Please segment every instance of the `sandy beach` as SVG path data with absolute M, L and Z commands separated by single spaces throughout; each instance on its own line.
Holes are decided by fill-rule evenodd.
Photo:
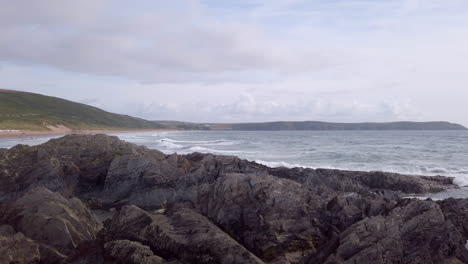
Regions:
M 126 130 L 71 130 L 63 128 L 57 128 L 59 129 L 54 129 L 46 131 L 40 131 L 18 130 L 0 130 L 0 138 L 19 138 L 23 137 L 44 136 L 56 136 L 72 134 L 102 134 L 125 133 L 150 132 L 157 132 L 178 131 L 174 129 L 138 129 L 130 130 L 132 129 Z

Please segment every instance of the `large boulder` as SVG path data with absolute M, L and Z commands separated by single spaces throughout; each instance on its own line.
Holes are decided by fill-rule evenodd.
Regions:
M 0 227 L 0 263 L 4 263 L 7 264 L 11 263 L 20 264 L 37 264 L 40 260 L 40 256 L 39 245 L 30 239 L 26 237 L 21 233 L 16 233 L 14 229 L 10 226 L 4 225 Z
M 43 145 L 31 147 L 20 145 L 14 147 L 3 153 L 0 163 L 0 199 L 14 199 L 28 190 L 35 187 L 43 186 L 53 191 L 59 192 L 64 195 L 70 195 L 77 192 L 93 189 L 94 185 L 98 185 L 103 179 L 107 173 L 107 169 L 115 154 L 120 149 L 125 148 L 125 144 L 114 137 L 100 136 L 95 137 L 70 135 L 59 139 L 54 139 Z
M 270 262 L 298 262 L 304 255 L 315 253 L 317 244 L 321 236 L 317 221 L 319 217 L 316 213 L 322 209 L 323 202 L 320 198 L 311 196 L 305 188 L 299 183 L 291 180 L 278 178 L 268 175 L 240 174 L 227 174 L 218 178 L 216 182 L 206 194 L 199 199 L 198 206 L 200 211 L 219 226 L 264 260 Z
M 39 243 L 43 244 L 41 251 L 46 255 L 56 258 L 62 258 L 70 253 L 81 243 L 95 239 L 97 232 L 101 229 L 101 225 L 95 218 L 89 209 L 77 198 L 72 198 L 68 199 L 43 187 L 38 187 L 31 190 L 14 202 L 6 203 L 1 204 L 0 209 L 3 213 L 0 217 L 0 222 L 11 225 L 15 230 L 22 233 L 27 237 L 34 240 Z

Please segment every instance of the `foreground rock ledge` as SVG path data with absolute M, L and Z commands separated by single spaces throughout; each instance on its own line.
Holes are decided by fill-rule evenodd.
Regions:
M 166 154 L 124 142 L 115 137 L 100 135 L 69 135 L 38 146 L 31 147 L 19 145 L 10 149 L 0 149 L 0 263 L 229 263 L 378 263 L 468 263 L 468 252 L 465 246 L 468 236 L 468 200 L 424 201 L 404 198 L 411 194 L 422 194 L 456 188 L 452 183 L 452 178 L 411 176 L 380 172 L 271 168 L 235 157 L 196 153 L 186 155 Z

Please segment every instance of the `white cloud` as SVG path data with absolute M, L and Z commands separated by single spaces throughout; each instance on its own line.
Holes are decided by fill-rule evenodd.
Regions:
M 175 103 L 150 103 L 146 104 L 136 103 L 124 106 L 125 109 L 131 109 L 131 114 L 154 120 L 180 120 L 196 122 L 232 122 L 261 121 L 296 120 L 296 121 L 311 120 L 317 120 L 343 122 L 387 121 L 404 120 L 422 120 L 424 115 L 409 101 L 382 101 L 369 103 L 369 102 L 326 99 L 317 98 L 300 101 L 288 101 L 260 100 L 251 94 L 243 94 L 231 102 L 223 103 L 193 101 L 190 103 L 179 104 Z
M 115 2 L 109 1 L 85 1 L 83 5 L 53 0 L 35 2 L 31 5 L 29 1 L 11 1 L 3 0 L 0 16 L 4 15 L 0 22 L 0 59 L 11 62 L 47 65 L 70 71 L 112 75 L 150 82 L 212 81 L 237 80 L 238 74 L 270 72 L 272 74 L 321 68 L 332 62 L 316 50 L 304 47 L 270 35 L 262 28 L 253 24 L 224 22 L 220 19 L 209 17 L 200 5 L 184 5 L 185 1 L 175 7 L 164 8 L 161 2 L 156 1 L 152 9 L 133 16 L 125 14 L 125 10 L 109 12 Z
M 30 90 L 87 102 L 91 97 L 98 100 L 90 102 L 106 109 L 154 119 L 175 119 L 201 121 L 242 121 L 319 119 L 337 121 L 380 121 L 408 119 L 443 120 L 467 123 L 466 111 L 468 71 L 468 2 L 461 0 L 405 0 L 385 1 L 351 0 L 306 0 L 270 1 L 248 0 L 231 1 L 199 0 L 162 1 L 144 0 L 138 5 L 126 0 L 47 1 L 0 0 L 0 86 L 4 88 Z

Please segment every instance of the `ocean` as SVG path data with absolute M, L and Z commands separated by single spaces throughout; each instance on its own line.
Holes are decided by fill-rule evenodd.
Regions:
M 161 151 L 168 154 L 176 152 L 180 154 L 195 152 L 211 153 L 226 155 L 233 155 L 273 167 L 283 166 L 290 167 L 328 168 L 350 170 L 373 171 L 382 171 L 430 176 L 439 175 L 455 177 L 455 184 L 462 186 L 468 186 L 468 131 L 176 131 L 172 132 L 124 133 L 115 135 L 126 141 Z M 20 143 L 31 145 L 40 144 L 53 137 L 30 137 L 26 138 L 0 138 L 0 148 L 8 148 Z

